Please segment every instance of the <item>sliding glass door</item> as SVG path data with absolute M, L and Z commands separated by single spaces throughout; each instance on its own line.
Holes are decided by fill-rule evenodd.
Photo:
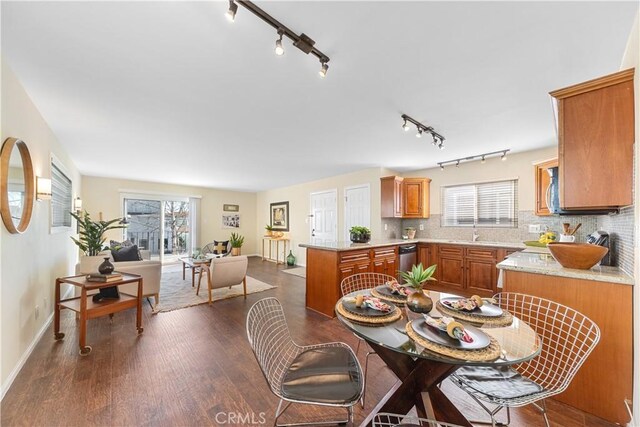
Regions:
M 142 249 L 150 251 L 151 259 L 167 262 L 177 261 L 179 257 L 187 255 L 191 246 L 190 205 L 188 199 L 168 198 L 142 195 L 138 196 L 128 196 L 123 196 L 123 212 L 129 223 L 125 231 L 125 237 Z

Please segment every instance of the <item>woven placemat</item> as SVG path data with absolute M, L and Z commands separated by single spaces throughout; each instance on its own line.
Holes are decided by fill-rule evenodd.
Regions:
M 499 344 L 495 338 L 487 334 L 490 340 L 489 346 L 483 349 L 477 350 L 464 350 L 456 349 L 437 344 L 425 339 L 414 331 L 411 322 L 408 322 L 405 327 L 407 335 L 415 342 L 426 349 L 447 357 L 463 360 L 480 362 L 497 360 L 501 354 L 501 349 Z
M 359 323 L 371 325 L 382 325 L 388 323 L 394 322 L 402 317 L 401 311 L 397 306 L 389 315 L 382 317 L 370 317 L 358 315 L 350 312 L 345 309 L 342 304 L 342 300 L 339 300 L 336 305 L 335 310 L 342 316 L 348 319 Z
M 503 309 L 503 314 L 498 317 L 492 317 L 482 316 L 475 314 L 458 311 L 445 306 L 439 301 L 437 301 L 436 306 L 437 310 L 443 314 L 454 318 L 460 320 L 489 327 L 497 327 L 510 326 L 513 321 L 513 315 L 509 312 Z
M 370 291 L 371 295 L 380 299 L 384 300 L 389 301 L 395 304 L 405 305 L 407 300 L 407 298 L 401 298 L 387 295 L 379 293 L 375 288 Z

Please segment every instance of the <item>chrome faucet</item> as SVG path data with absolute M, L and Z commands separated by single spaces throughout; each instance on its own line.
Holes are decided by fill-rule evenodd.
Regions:
M 479 240 L 480 236 L 478 231 L 474 224 L 473 228 L 472 241 L 475 242 Z

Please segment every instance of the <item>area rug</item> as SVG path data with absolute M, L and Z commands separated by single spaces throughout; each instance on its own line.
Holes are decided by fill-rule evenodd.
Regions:
M 184 281 L 182 278 L 182 269 L 181 265 L 170 265 L 163 267 L 160 294 L 160 304 L 152 310 L 154 314 L 176 310 L 208 303 L 208 294 L 205 277 L 203 277 L 200 291 L 200 295 L 196 295 L 196 288 L 191 286 L 191 271 L 187 270 Z M 212 292 L 212 298 L 214 302 L 219 300 L 242 296 L 243 292 L 242 284 L 228 288 L 214 289 Z M 274 289 L 275 287 L 251 277 L 247 275 L 247 294 L 262 292 L 270 289 Z M 196 287 L 197 285 L 197 275 L 196 277 Z
M 306 278 L 306 267 L 294 267 L 296 268 L 284 269 L 286 270 L 281 270 L 282 272 L 304 278 Z

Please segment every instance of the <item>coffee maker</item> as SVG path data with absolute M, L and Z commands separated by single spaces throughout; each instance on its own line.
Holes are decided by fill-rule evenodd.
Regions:
M 610 249 L 600 262 L 601 266 L 611 266 L 610 247 L 610 237 L 608 233 L 604 231 L 596 231 L 587 237 L 587 243 L 602 246 Z

